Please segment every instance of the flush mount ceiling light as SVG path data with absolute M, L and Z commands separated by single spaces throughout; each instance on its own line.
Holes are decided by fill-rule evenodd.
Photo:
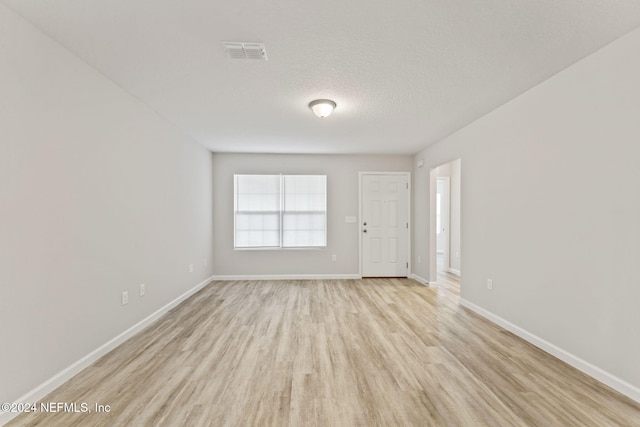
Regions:
M 336 103 L 333 101 L 325 99 L 319 99 L 312 101 L 309 105 L 309 107 L 317 117 L 322 118 L 329 116 L 333 111 L 336 107 Z

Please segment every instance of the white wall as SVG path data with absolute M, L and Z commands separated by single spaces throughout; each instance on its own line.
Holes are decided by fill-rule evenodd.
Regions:
M 0 323 L 3 332 L 0 347 L 0 403 L 13 401 L 212 275 L 212 267 L 203 267 L 203 258 L 212 259 L 212 154 L 176 131 L 172 126 L 0 4 Z M 130 304 L 121 307 L 120 296 L 125 289 L 130 292 Z M 140 283 L 147 283 L 147 295 L 141 299 L 136 292 Z M 188 273 L 188 263 L 195 263 L 195 273 Z
M 640 167 L 640 55 L 640 30 L 636 30 L 527 92 L 435 145 L 416 155 L 414 160 L 425 159 L 425 167 L 415 169 L 414 258 L 429 251 L 428 205 L 430 168 L 462 157 L 462 250 L 464 257 L 462 298 L 559 348 L 593 366 L 627 383 L 628 393 L 640 400 L 640 261 Z M 428 265 L 422 263 L 418 274 L 428 278 Z M 493 278 L 494 291 L 486 290 L 486 278 Z
M 214 158 L 214 201 L 216 208 L 214 213 L 215 257 L 214 268 L 216 275 L 350 275 L 359 273 L 358 261 L 359 223 L 345 223 L 345 216 L 358 216 L 358 171 L 410 171 L 412 167 L 412 156 L 305 155 L 295 155 L 223 154 L 215 153 Z M 255 250 L 233 251 L 233 176 L 235 174 L 327 174 L 328 241 L 326 250 Z M 338 258 L 336 262 L 330 261 L 333 254 Z

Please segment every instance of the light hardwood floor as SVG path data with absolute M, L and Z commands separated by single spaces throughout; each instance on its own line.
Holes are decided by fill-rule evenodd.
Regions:
M 640 426 L 640 406 L 542 351 L 458 305 L 459 284 L 455 276 L 442 273 L 439 288 L 428 288 L 407 279 L 324 280 L 304 281 L 234 281 L 213 283 L 52 393 L 44 401 L 111 405 L 110 413 L 73 413 L 25 414 L 12 421 L 12 426 L 417 426 Z

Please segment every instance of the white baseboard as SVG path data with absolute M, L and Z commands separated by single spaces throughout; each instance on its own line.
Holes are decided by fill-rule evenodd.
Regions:
M 541 338 L 482 308 L 460 297 L 460 304 L 496 324 L 511 332 L 539 348 L 563 361 L 577 369 L 612 388 L 617 391 L 640 403 L 640 388 L 637 387 L 598 367 Z
M 72 364 L 24 395 L 14 400 L 13 403 L 37 402 L 80 372 L 139 332 L 143 330 L 176 306 L 207 285 L 213 280 L 213 275 L 181 295 L 139 322 Z M 0 412 L 0 427 L 20 414 L 18 413 Z
M 427 280 L 415 274 L 411 274 L 410 278 L 417 281 L 422 284 L 426 286 L 431 286 L 430 282 Z
M 450 269 L 449 267 L 448 272 L 455 275 L 459 277 L 461 276 L 461 274 L 460 270 L 451 268 Z
M 218 281 L 254 280 L 325 280 L 348 279 L 361 279 L 362 277 L 358 274 L 289 274 L 287 275 L 216 275 L 212 276 L 212 279 Z

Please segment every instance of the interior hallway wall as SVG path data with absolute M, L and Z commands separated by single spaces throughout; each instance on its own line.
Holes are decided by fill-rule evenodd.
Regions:
M 0 4 L 0 323 L 3 327 L 0 355 L 0 402 L 13 402 L 212 275 L 212 153 L 178 132 L 162 118 Z M 129 291 L 129 305 L 121 306 L 121 292 Z M 138 285 L 146 283 L 146 296 L 138 297 Z M 189 273 L 188 264 L 194 263 L 194 273 Z
M 424 167 L 415 168 L 414 257 L 427 255 L 430 230 L 428 226 L 429 169 L 461 157 L 463 168 L 461 191 L 464 267 L 462 286 L 463 299 L 575 357 L 575 362 L 594 374 L 614 379 L 619 388 L 640 400 L 640 373 L 637 362 L 640 358 L 640 287 L 637 282 L 640 275 L 640 193 L 637 187 L 640 180 L 640 119 L 640 30 L 636 30 L 584 59 L 445 139 L 417 154 L 413 161 L 424 160 Z M 429 277 L 428 264 L 414 263 L 420 276 Z M 493 291 L 487 290 L 486 281 L 493 278 Z

